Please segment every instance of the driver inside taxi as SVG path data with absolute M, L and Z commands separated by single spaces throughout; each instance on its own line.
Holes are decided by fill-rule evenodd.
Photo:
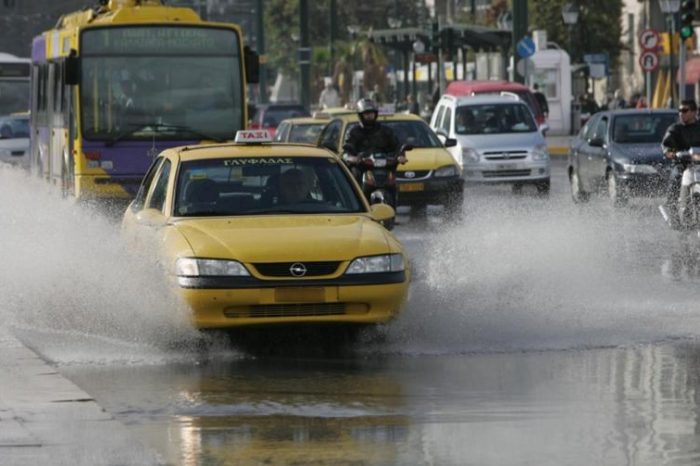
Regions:
M 309 199 L 309 195 L 311 188 L 308 178 L 301 170 L 294 168 L 286 171 L 280 175 L 279 188 L 279 200 L 281 204 L 297 204 Z

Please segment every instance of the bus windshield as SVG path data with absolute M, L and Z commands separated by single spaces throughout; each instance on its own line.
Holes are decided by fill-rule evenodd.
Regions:
M 88 29 L 81 36 L 81 78 L 80 87 L 82 136 L 87 139 L 112 141 L 145 139 L 178 140 L 193 140 L 208 137 L 215 139 L 233 139 L 236 131 L 243 128 L 243 82 L 239 40 L 235 31 L 225 28 L 173 26 L 130 26 Z

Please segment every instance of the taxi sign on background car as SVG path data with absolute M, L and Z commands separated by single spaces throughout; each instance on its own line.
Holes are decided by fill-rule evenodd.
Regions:
M 243 130 L 237 131 L 235 138 L 235 143 L 258 143 L 271 142 L 272 138 L 267 130 L 261 129 L 263 130 Z

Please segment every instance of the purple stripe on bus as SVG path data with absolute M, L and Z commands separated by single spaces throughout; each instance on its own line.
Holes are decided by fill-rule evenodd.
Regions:
M 36 63 L 46 62 L 46 41 L 44 36 L 39 36 L 34 39 L 32 45 L 32 61 Z
M 104 142 L 90 141 L 83 141 L 83 153 L 91 152 L 99 154 L 99 159 L 95 160 L 100 164 L 99 168 L 103 169 L 107 174 L 117 176 L 122 175 L 143 176 L 153 160 L 153 148 L 155 147 L 155 155 L 166 149 L 173 147 L 196 144 L 198 141 L 156 141 L 155 145 L 150 141 L 121 141 L 113 146 L 105 146 Z M 108 165 L 104 167 L 104 162 L 111 162 L 111 169 Z

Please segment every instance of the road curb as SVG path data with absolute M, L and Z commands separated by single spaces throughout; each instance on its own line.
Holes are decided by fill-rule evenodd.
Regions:
M 569 152 L 569 148 L 564 146 L 548 146 L 548 150 L 551 156 L 567 156 Z

